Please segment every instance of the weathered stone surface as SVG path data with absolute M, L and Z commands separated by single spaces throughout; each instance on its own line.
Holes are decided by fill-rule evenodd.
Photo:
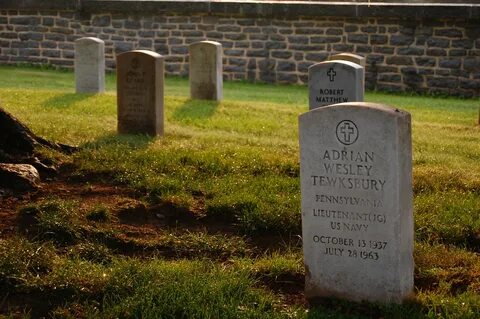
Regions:
M 367 103 L 343 103 L 320 108 L 302 114 L 299 118 L 302 231 L 305 266 L 305 295 L 310 300 L 325 297 L 337 297 L 355 301 L 402 302 L 413 294 L 413 206 L 412 173 L 411 119 L 408 113 L 382 105 Z
M 189 46 L 189 70 L 190 94 L 192 99 L 221 100 L 223 96 L 223 81 L 222 46 L 220 43 L 212 41 L 203 41 L 194 43 Z M 235 72 L 239 72 L 244 71 L 244 68 L 235 67 L 230 71 Z
M 363 57 L 359 55 L 350 53 L 340 53 L 338 54 L 330 55 L 329 60 L 340 60 L 349 61 L 360 65 L 363 67 L 367 66 L 366 65 L 366 59 Z
M 76 90 L 77 93 L 103 93 L 105 90 L 105 42 L 97 38 L 89 37 L 81 38 L 75 41 L 75 68 Z
M 134 51 L 126 52 L 117 56 L 117 92 L 118 132 L 121 134 L 145 134 L 162 136 L 164 133 L 164 58 L 160 55 L 154 52 L 145 50 L 136 50 Z
M 321 62 L 311 66 L 308 70 L 309 76 L 308 87 L 309 85 L 309 110 L 323 106 L 342 102 L 363 101 L 364 97 L 364 68 L 358 64 L 348 61 L 333 60 L 329 61 Z
M 27 164 L 12 164 L 0 163 L 0 188 L 16 191 L 28 191 L 37 189 L 40 185 L 40 177 L 38 172 L 36 168 L 31 165 Z

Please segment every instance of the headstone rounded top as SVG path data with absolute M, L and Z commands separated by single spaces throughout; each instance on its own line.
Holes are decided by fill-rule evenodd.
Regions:
M 377 110 L 395 116 L 404 116 L 409 114 L 408 112 L 386 105 L 378 103 L 364 102 L 346 102 L 344 103 L 339 103 L 326 106 L 319 108 L 314 109 L 309 112 L 301 114 L 300 117 L 305 116 L 309 113 L 313 112 L 324 111 L 333 109 L 337 109 L 337 110 L 354 108 L 355 109 L 366 109 L 374 111 Z
M 360 65 L 356 63 L 350 61 L 342 60 L 327 60 L 329 61 L 325 61 L 314 64 L 309 67 L 309 71 L 312 70 L 319 68 L 320 68 L 326 64 L 340 64 L 342 65 L 351 67 L 355 69 L 362 69 L 364 68 Z
M 366 62 L 366 59 L 362 56 L 356 54 L 350 53 L 338 53 L 340 54 L 331 55 L 329 58 L 329 60 L 344 60 L 356 63 L 362 66 L 365 66 Z
M 120 57 L 125 55 L 136 54 L 142 54 L 157 59 L 163 57 L 160 54 L 153 51 L 147 50 L 131 50 L 133 51 L 129 51 L 118 54 L 117 57 Z
M 206 41 L 200 41 L 192 43 L 190 46 L 191 47 L 199 45 L 212 45 L 217 47 L 221 47 L 222 46 L 221 43 L 214 41 L 204 40 Z
M 101 44 L 105 42 L 104 41 L 98 38 L 94 37 L 83 37 L 76 40 L 75 39 L 75 43 L 85 42 L 89 43 L 93 42 Z

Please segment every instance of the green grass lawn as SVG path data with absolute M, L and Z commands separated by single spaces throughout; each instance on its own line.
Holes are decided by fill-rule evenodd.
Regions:
M 302 300 L 303 264 L 301 246 L 298 137 L 297 116 L 308 110 L 308 93 L 306 87 L 226 82 L 224 86 L 224 102 L 190 101 L 187 79 L 167 77 L 165 87 L 165 137 L 116 136 L 116 103 L 114 75 L 107 75 L 107 93 L 102 95 L 74 94 L 74 73 L 27 68 L 0 67 L 0 104 L 23 121 L 36 133 L 51 140 L 81 146 L 80 151 L 70 156 L 49 153 L 45 155 L 68 166 L 86 191 L 101 182 L 133 190 L 129 200 L 90 204 L 77 199 L 41 198 L 18 210 L 19 220 L 30 219 L 28 232 L 20 231 L 16 237 L 0 239 L 0 310 L 7 315 L 35 316 L 45 312 L 55 317 L 227 318 L 478 318 L 480 311 L 480 131 L 478 124 L 479 100 L 367 93 L 366 101 L 388 104 L 409 111 L 413 118 L 415 250 L 415 298 L 404 306 L 353 303 L 334 301 L 307 310 Z M 119 212 L 141 211 L 146 214 L 167 207 L 185 218 L 155 229 L 124 222 Z M 48 307 L 29 302 L 23 306 L 14 300 L 44 295 L 52 300 Z

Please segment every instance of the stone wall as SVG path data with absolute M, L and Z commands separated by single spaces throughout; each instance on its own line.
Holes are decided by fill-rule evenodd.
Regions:
M 15 1 L 5 0 L 5 4 L 0 4 L 0 64 L 22 63 L 49 64 L 64 67 L 73 67 L 73 41 L 82 36 L 94 36 L 105 40 L 107 69 L 115 69 L 115 54 L 134 49 L 149 49 L 166 56 L 166 73 L 188 75 L 188 44 L 205 39 L 222 42 L 224 58 L 224 75 L 225 79 L 289 83 L 307 83 L 307 67 L 314 63 L 326 60 L 331 53 L 350 52 L 366 56 L 366 89 L 425 92 L 467 96 L 480 96 L 480 17 L 477 5 L 446 7 L 441 5 L 403 6 L 388 5 L 369 8 L 358 4 L 330 5 L 308 4 L 302 3 L 300 7 L 289 4 L 248 4 L 224 2 L 218 8 L 207 2 L 123 1 Z

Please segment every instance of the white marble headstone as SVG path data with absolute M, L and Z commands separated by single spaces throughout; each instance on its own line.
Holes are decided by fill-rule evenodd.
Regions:
M 299 116 L 301 172 L 301 200 L 303 244 L 306 278 L 305 294 L 307 298 L 336 297 L 356 301 L 402 302 L 413 293 L 413 211 L 412 172 L 411 120 L 409 113 L 382 105 L 367 103 L 343 103 L 315 109 Z
M 352 62 L 336 60 L 317 63 L 309 67 L 309 79 L 308 83 L 309 89 L 309 110 L 328 105 L 347 102 L 363 102 L 364 98 L 364 67 Z
M 103 93 L 105 90 L 105 56 L 104 41 L 100 39 L 92 37 L 86 37 L 75 40 L 75 59 L 74 63 L 76 84 L 76 93 Z
M 214 100 L 218 101 L 222 99 L 223 91 L 222 55 L 222 46 L 220 43 L 212 41 L 202 41 L 191 44 L 189 47 L 189 71 L 190 91 L 192 99 L 197 99 Z

